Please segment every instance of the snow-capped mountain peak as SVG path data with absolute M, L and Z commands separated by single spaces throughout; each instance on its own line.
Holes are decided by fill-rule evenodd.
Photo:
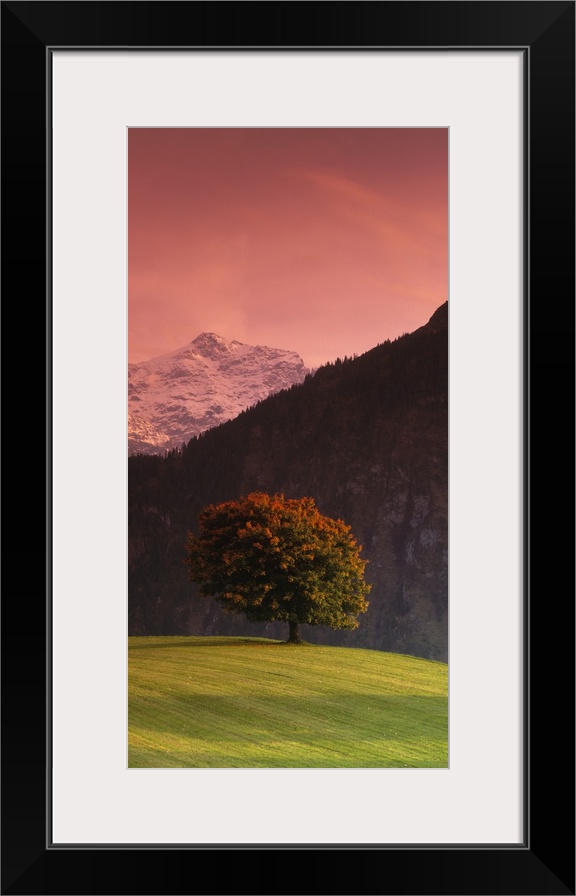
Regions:
M 129 453 L 163 453 L 166 447 L 178 447 L 195 435 L 235 417 L 244 409 L 268 396 L 303 380 L 309 371 L 296 352 L 227 340 L 218 334 L 205 331 L 183 347 L 143 362 L 129 365 Z

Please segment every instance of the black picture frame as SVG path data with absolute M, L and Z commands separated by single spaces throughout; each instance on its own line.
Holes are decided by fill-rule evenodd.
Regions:
M 2 894 L 299 894 L 519 894 L 575 894 L 574 749 L 574 565 L 573 510 L 574 436 L 574 150 L 575 2 L 345 2 L 335 3 L 73 2 L 2 2 L 2 280 L 6 370 L 2 389 L 5 422 L 4 467 L 6 473 L 2 623 Z M 221 48 L 464 49 L 469 50 L 522 49 L 526 83 L 525 360 L 525 686 L 525 842 L 517 845 L 416 846 L 387 844 L 363 847 L 319 846 L 157 847 L 137 844 L 59 848 L 50 843 L 49 743 L 50 739 L 50 520 L 52 503 L 50 463 L 50 225 L 50 180 L 46 126 L 49 119 L 50 55 L 53 48 L 187 48 Z M 32 373 L 33 393 L 23 384 Z

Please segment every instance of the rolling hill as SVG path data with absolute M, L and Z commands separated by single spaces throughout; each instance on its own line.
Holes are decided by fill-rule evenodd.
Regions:
M 312 646 L 293 646 L 260 638 L 135 638 L 129 640 L 129 767 L 257 768 L 419 768 L 446 767 L 448 763 L 448 668 L 442 663 L 374 651 Z

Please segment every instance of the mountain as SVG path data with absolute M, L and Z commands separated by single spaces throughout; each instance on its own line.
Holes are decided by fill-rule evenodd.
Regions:
M 370 605 L 354 632 L 302 626 L 302 636 L 308 642 L 386 650 L 446 661 L 448 653 L 448 307 L 445 302 L 420 329 L 380 345 L 358 357 L 325 365 L 300 383 L 266 399 L 231 420 L 190 440 L 183 450 L 174 450 L 165 457 L 129 457 L 129 634 L 213 634 L 285 638 L 282 624 L 252 625 L 240 616 L 228 616 L 214 599 L 203 598 L 187 578 L 185 551 L 187 531 L 197 531 L 198 512 L 208 504 L 235 499 L 257 490 L 294 497 L 312 496 L 321 512 L 349 523 L 367 561 L 366 576 L 371 585 Z
M 274 393 L 303 380 L 308 372 L 301 358 L 296 352 L 262 346 L 247 345 L 235 340 L 230 342 L 213 333 L 203 333 L 184 347 L 140 363 L 128 364 L 129 454 L 163 454 L 168 448 L 179 447 L 193 437 L 238 415 L 241 411 Z

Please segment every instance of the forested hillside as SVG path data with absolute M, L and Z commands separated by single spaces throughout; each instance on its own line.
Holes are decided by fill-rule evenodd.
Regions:
M 312 496 L 322 514 L 343 519 L 352 529 L 368 561 L 366 577 L 371 584 L 370 605 L 357 630 L 348 632 L 302 626 L 302 637 L 313 642 L 401 652 L 441 660 L 447 660 L 448 567 L 448 303 L 443 304 L 425 326 L 357 357 L 325 365 L 303 382 L 266 399 L 229 422 L 208 431 L 166 456 L 136 456 L 129 458 L 129 634 L 200 634 L 285 636 L 283 624 L 251 625 L 241 617 L 226 615 L 214 599 L 201 597 L 186 576 L 185 553 L 187 531 L 196 530 L 198 513 L 207 504 L 238 498 L 256 490 L 296 497 Z

